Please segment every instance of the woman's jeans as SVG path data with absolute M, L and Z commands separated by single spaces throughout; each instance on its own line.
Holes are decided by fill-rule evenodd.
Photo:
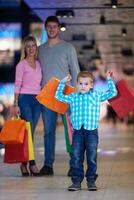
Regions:
M 72 167 L 72 182 L 75 184 L 80 183 L 83 181 L 84 177 L 84 169 L 83 165 L 84 161 L 84 155 L 86 151 L 87 164 L 87 168 L 85 176 L 88 183 L 95 182 L 97 167 L 97 157 L 98 139 L 98 129 L 92 130 L 85 130 L 83 127 L 79 130 L 74 130 L 73 137 L 73 151 L 71 167 Z
M 25 120 L 30 122 L 31 127 L 32 137 L 33 139 L 35 129 L 41 112 L 41 106 L 35 97 L 37 95 L 27 94 L 20 94 L 18 99 L 18 103 L 20 110 L 21 118 Z M 35 161 L 34 160 L 29 162 L 30 165 L 35 165 Z

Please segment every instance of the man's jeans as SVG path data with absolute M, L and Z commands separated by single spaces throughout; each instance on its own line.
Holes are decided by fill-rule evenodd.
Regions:
M 44 136 L 44 165 L 51 167 L 53 167 L 53 163 L 55 158 L 55 143 L 56 129 L 57 113 L 49 109 L 44 106 L 42 106 L 42 116 L 44 127 L 44 133 L 45 131 Z
M 97 164 L 97 157 L 98 139 L 98 129 L 92 130 L 91 131 L 87 130 L 86 131 L 83 127 L 79 130 L 74 130 L 73 137 L 73 147 L 72 164 L 72 181 L 74 184 L 79 183 L 81 183 L 84 178 L 84 169 L 83 165 L 84 161 L 84 155 L 86 151 L 87 163 L 87 170 L 85 175 L 87 180 L 87 182 L 91 182 L 95 181 L 96 176 Z
M 44 136 L 44 165 L 51 167 L 53 167 L 53 165 L 55 158 L 55 147 L 56 131 L 56 125 L 57 117 L 57 113 L 49 109 L 44 106 L 42 106 L 42 116 L 44 127 L 44 133 L 45 131 Z M 70 164 L 71 162 L 72 158 L 71 160 L 70 158 Z

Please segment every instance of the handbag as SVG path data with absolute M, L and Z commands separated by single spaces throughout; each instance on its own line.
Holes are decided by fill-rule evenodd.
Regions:
M 123 80 L 121 80 L 116 83 L 116 87 L 118 91 L 118 95 L 115 97 L 108 100 L 108 101 L 120 119 L 121 118 L 122 118 L 128 115 L 130 111 L 134 110 L 134 89 L 129 86 L 126 81 L 122 79 Z
M 43 88 L 36 97 L 39 102 L 48 108 L 58 113 L 63 114 L 67 111 L 69 105 L 66 103 L 64 103 L 60 101 L 55 98 L 55 94 L 60 81 L 54 77 L 52 77 Z M 64 90 L 63 93 L 66 94 L 66 95 L 76 91 L 76 88 L 73 87 L 69 85 L 66 85 Z
M 20 119 L 7 119 L 4 124 L 0 134 L 0 142 L 4 144 L 18 144 L 23 143 L 24 136 L 26 125 L 24 120 Z

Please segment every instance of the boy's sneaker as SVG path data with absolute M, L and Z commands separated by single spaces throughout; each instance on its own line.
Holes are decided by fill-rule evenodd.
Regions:
M 75 184 L 72 184 L 72 185 L 68 187 L 68 191 L 76 191 L 81 190 L 81 184 L 79 183 Z
M 96 185 L 94 184 L 96 183 L 88 183 L 87 186 L 89 191 L 97 191 L 98 189 Z

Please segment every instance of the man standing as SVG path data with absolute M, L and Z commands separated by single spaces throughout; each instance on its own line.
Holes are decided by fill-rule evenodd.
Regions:
M 50 16 L 46 19 L 45 23 L 45 27 L 47 32 L 48 38 L 48 39 L 47 43 L 42 44 L 39 48 L 39 57 L 38 57 L 42 67 L 43 78 L 42 81 L 42 87 L 54 76 L 60 80 L 64 78 L 66 75 L 70 73 L 72 77 L 72 84 L 73 86 L 76 81 L 77 75 L 79 71 L 79 67 L 76 53 L 75 49 L 71 44 L 60 39 L 59 32 L 60 34 L 60 23 L 57 17 L 55 16 Z M 44 135 L 44 165 L 41 169 L 40 171 L 40 175 L 53 175 L 54 173 L 53 169 L 53 165 L 55 157 L 55 135 L 56 127 L 57 113 L 43 106 L 42 115 L 42 116 L 44 127 L 45 134 Z

